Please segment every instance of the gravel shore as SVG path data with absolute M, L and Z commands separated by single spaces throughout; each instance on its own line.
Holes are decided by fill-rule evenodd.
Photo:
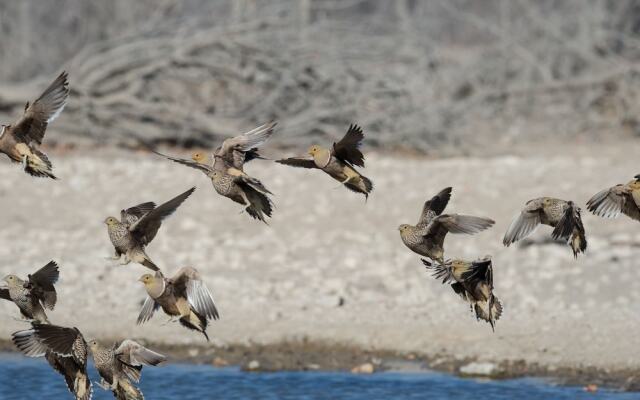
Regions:
M 574 200 L 580 205 L 602 188 L 624 182 L 639 172 L 637 160 L 617 157 L 623 152 L 637 153 L 636 144 L 574 153 L 539 156 L 520 155 L 485 158 L 415 159 L 373 154 L 368 157 L 366 173 L 377 186 L 366 205 L 363 197 L 336 187 L 337 183 L 317 171 L 293 169 L 267 162 L 253 161 L 246 169 L 275 193 L 276 210 L 269 226 L 251 220 L 236 204 L 216 194 L 207 179 L 197 171 L 148 155 L 110 151 L 51 155 L 60 181 L 34 180 L 4 160 L 0 164 L 0 208 L 3 222 L 0 228 L 0 276 L 15 272 L 22 277 L 54 258 L 61 266 L 58 306 L 49 316 L 53 323 L 76 326 L 91 338 L 140 338 L 169 346 L 206 345 L 202 336 L 173 323 L 168 325 L 162 312 L 144 326 L 134 324 L 146 292 L 136 279 L 147 270 L 140 265 L 117 266 L 105 259 L 112 251 L 103 221 L 107 215 L 119 215 L 119 209 L 145 201 L 163 202 L 195 184 L 199 188 L 163 226 L 147 252 L 169 275 L 185 264 L 199 268 L 213 293 L 223 318 L 208 329 L 214 346 L 266 344 L 305 340 L 401 354 L 417 353 L 434 361 L 438 355 L 453 360 L 535 365 L 547 371 L 573 370 L 640 371 L 640 339 L 639 335 L 640 289 L 638 258 L 640 254 L 640 224 L 627 218 L 604 220 L 582 211 L 589 245 L 586 255 L 574 260 L 570 248 L 546 241 L 551 228 L 541 227 L 525 245 L 503 248 L 501 238 L 511 219 L 527 199 L 545 195 Z M 487 216 L 497 220 L 494 228 L 474 236 L 448 236 L 445 248 L 448 257 L 474 258 L 490 254 L 494 259 L 495 292 L 506 308 L 493 333 L 487 323 L 476 322 L 467 305 L 425 271 L 418 257 L 402 245 L 396 226 L 417 221 L 424 200 L 446 186 L 455 188 L 447 211 Z M 0 337 L 7 339 L 13 331 L 26 327 L 13 304 L 0 302 Z

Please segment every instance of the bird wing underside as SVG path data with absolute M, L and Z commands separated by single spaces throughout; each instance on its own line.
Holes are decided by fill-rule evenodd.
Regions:
M 530 202 L 525 207 L 513 220 L 506 232 L 502 243 L 507 246 L 528 236 L 538 227 L 541 222 L 541 217 L 542 207 L 536 202 Z
M 492 262 L 490 258 L 488 258 L 483 260 L 479 260 L 472 262 L 469 268 L 461 274 L 461 277 L 464 282 L 474 286 L 480 283 L 486 283 L 491 288 L 493 288 L 493 277 Z
M 215 319 L 219 319 L 219 314 L 214 302 L 213 297 L 206 285 L 202 280 L 198 271 L 190 267 L 183 267 L 177 272 L 171 280 L 173 283 L 176 296 L 185 297 L 196 311 L 199 314 L 207 318 Z
M 442 284 L 454 281 L 451 266 L 451 262 L 452 261 L 448 260 L 443 264 L 438 263 L 424 259 L 421 259 L 427 270 L 432 271 L 432 276 L 439 280 L 442 280 Z

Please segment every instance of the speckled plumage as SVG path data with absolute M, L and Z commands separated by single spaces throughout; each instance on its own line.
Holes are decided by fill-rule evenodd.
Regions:
M 132 261 L 145 266 L 155 271 L 159 269 L 146 253 L 145 248 L 155 237 L 163 220 L 175 212 L 178 207 L 195 191 L 195 187 L 179 195 L 156 208 L 154 203 L 149 202 L 121 211 L 121 221 L 114 217 L 109 217 L 105 220 L 109 238 L 115 250 L 115 258 L 119 259 L 123 255 L 125 255 L 125 263 Z
M 573 202 L 549 197 L 540 197 L 528 201 L 525 206 L 519 214 L 515 216 L 506 233 L 503 240 L 503 244 L 507 246 L 528 236 L 541 224 L 547 225 L 553 227 L 552 238 L 557 239 L 562 239 L 568 242 L 572 250 L 575 258 L 580 253 L 584 253 L 587 247 L 587 243 L 585 231 L 581 218 L 581 210 Z
M 450 199 L 452 188 L 447 187 L 425 203 L 418 223 L 414 226 L 407 224 L 400 225 L 398 229 L 403 243 L 410 249 L 416 253 L 442 263 L 444 259 L 444 242 L 446 235 L 450 232 L 456 234 L 474 234 L 489 228 L 494 224 L 493 220 L 487 218 L 455 214 L 442 214 Z
M 45 310 L 47 308 L 52 310 L 55 306 L 57 299 L 56 291 L 54 285 L 57 281 L 59 276 L 59 270 L 57 264 L 52 261 L 34 273 L 29 275 L 27 280 L 21 279 L 15 275 L 9 275 L 4 278 L 4 282 L 7 284 L 7 288 L 0 288 L 0 298 L 14 302 L 24 317 L 39 323 L 48 323 L 48 319 Z
M 268 195 L 272 194 L 259 180 L 248 175 L 243 169 L 245 163 L 256 158 L 261 158 L 257 152 L 257 147 L 263 143 L 272 135 L 275 121 L 261 126 L 247 133 L 226 140 L 215 152 L 212 159 L 201 152 L 195 152 L 191 160 L 167 156 L 156 152 L 156 154 L 178 163 L 201 171 L 210 179 L 215 190 L 219 194 L 239 204 L 246 206 L 245 210 L 251 217 L 266 223 L 265 216 L 271 217 L 273 210 L 273 204 Z
M 94 339 L 88 343 L 94 362 L 95 366 L 105 385 L 103 388 L 111 390 L 115 398 L 119 400 L 143 400 L 144 397 L 140 389 L 135 386 L 132 381 L 139 382 L 141 375 L 143 365 L 150 365 L 155 366 L 165 361 L 166 357 L 158 353 L 152 351 L 132 340 L 125 340 L 110 347 L 104 346 Z

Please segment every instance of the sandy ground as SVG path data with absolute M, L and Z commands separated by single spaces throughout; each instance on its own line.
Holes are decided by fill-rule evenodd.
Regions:
M 103 221 L 107 215 L 118 215 L 120 208 L 151 200 L 160 203 L 196 184 L 199 189 L 164 225 L 147 252 L 169 274 L 186 264 L 199 268 L 213 293 L 223 318 L 208 329 L 214 343 L 271 343 L 302 338 L 379 349 L 495 361 L 524 360 L 551 368 L 590 366 L 606 369 L 640 369 L 640 279 L 640 224 L 629 219 L 604 220 L 583 212 L 589 243 L 587 254 L 575 261 L 568 247 L 549 244 L 504 248 L 500 240 L 512 217 L 529 198 L 545 195 L 571 199 L 582 205 L 599 189 L 626 181 L 639 172 L 636 160 L 616 156 L 634 149 L 623 146 L 601 149 L 601 153 L 577 151 L 575 156 L 513 156 L 427 160 L 370 154 L 366 171 L 377 187 L 366 205 L 363 197 L 336 187 L 336 183 L 318 171 L 299 170 L 257 160 L 246 169 L 274 191 L 277 208 L 269 227 L 248 218 L 237 205 L 215 193 L 209 181 L 199 172 L 149 155 L 111 151 L 52 156 L 61 181 L 34 180 L 3 159 L 0 165 L 0 213 L 0 275 L 15 273 L 24 276 L 54 258 L 61 266 L 58 306 L 49 315 L 53 323 L 77 326 L 89 337 L 132 337 L 170 344 L 205 344 L 202 336 L 169 323 L 161 313 L 143 327 L 134 324 L 145 292 L 137 278 L 147 270 L 140 265 L 116 266 L 105 259 L 112 251 Z M 397 225 L 416 222 L 424 200 L 449 184 L 455 190 L 447 211 L 494 217 L 495 228 L 475 236 L 448 236 L 446 255 L 471 258 L 492 254 L 495 267 L 495 291 L 506 309 L 493 334 L 488 324 L 476 322 L 466 305 L 426 272 L 418 257 L 401 244 Z M 19 321 L 16 307 L 7 302 L 0 302 L 0 334 L 3 338 L 28 325 Z M 532 239 L 547 238 L 551 228 L 540 228 Z

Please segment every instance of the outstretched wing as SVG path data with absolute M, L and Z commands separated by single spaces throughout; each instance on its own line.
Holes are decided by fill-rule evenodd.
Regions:
M 175 162 L 192 168 L 197 169 L 205 173 L 213 172 L 213 167 L 206 164 L 199 163 L 192 160 L 185 159 L 168 156 L 155 151 L 151 151 L 154 153 L 165 158 Z
M 445 237 L 449 232 L 455 234 L 467 234 L 472 235 L 487 229 L 492 226 L 495 222 L 488 218 L 456 214 L 441 214 L 433 219 L 428 225 L 424 226 L 418 233 L 425 237 L 429 237 L 429 240 L 441 246 L 443 245 Z
M 272 121 L 243 134 L 225 140 L 221 146 L 216 151 L 214 155 L 223 159 L 228 164 L 236 168 L 242 169 L 243 165 L 247 160 L 246 158 L 247 152 L 251 152 L 250 159 L 257 157 L 257 148 L 269 139 L 273 133 L 276 122 Z
M 447 205 L 451 197 L 452 187 L 447 187 L 434 196 L 429 200 L 425 202 L 423 208 L 418 224 L 419 227 L 422 224 L 428 224 L 435 216 L 439 215 L 443 212 Z
M 617 185 L 608 189 L 602 190 L 592 197 L 587 203 L 587 209 L 596 215 L 606 218 L 617 218 L 622 213 L 636 220 L 640 220 L 640 209 L 636 204 L 625 185 Z
M 352 124 L 343 138 L 338 142 L 333 144 L 333 155 L 337 158 L 346 163 L 364 168 L 364 157 L 359 148 L 364 137 L 363 131 L 359 126 Z
M 161 225 L 163 220 L 174 213 L 179 206 L 197 189 L 194 187 L 179 195 L 154 209 L 146 214 L 129 228 L 132 234 L 141 244 L 146 245 L 152 241 Z
M 29 275 L 27 284 L 31 290 L 31 294 L 35 296 L 46 308 L 53 310 L 57 301 L 57 294 L 54 285 L 59 280 L 59 269 L 57 264 L 55 261 L 51 261 L 33 274 Z
M 503 244 L 508 247 L 511 244 L 528 236 L 538 227 L 541 222 L 541 218 L 540 214 L 542 210 L 542 205 L 537 199 L 528 202 L 524 208 L 512 221 L 503 239 Z
M 153 202 L 145 202 L 127 209 L 121 210 L 121 222 L 131 225 L 133 224 L 142 217 L 149 212 L 153 210 L 157 205 Z
M 72 357 L 82 364 L 86 364 L 87 351 L 86 344 L 83 336 L 77 328 L 70 328 L 46 324 L 34 324 L 33 329 L 37 338 L 53 352 L 61 356 Z
M 114 354 L 117 361 L 116 367 L 125 373 L 128 377 L 136 382 L 139 382 L 143 365 L 147 365 L 154 366 L 166 361 L 166 357 L 147 348 L 132 340 L 127 339 L 121 342 L 119 346 L 115 349 Z
M 485 259 L 473 261 L 468 269 L 461 274 L 461 277 L 464 282 L 469 284 L 473 287 L 480 283 L 484 283 L 488 285 L 493 290 L 493 278 L 492 261 L 490 257 L 486 257 Z
M 302 158 L 298 158 L 294 157 L 295 158 L 291 158 L 276 160 L 276 162 L 285 165 L 296 167 L 311 169 L 316 169 L 317 167 L 313 159 Z
M 150 320 L 155 312 L 160 306 L 154 299 L 149 296 L 148 295 L 144 302 L 141 310 L 137 320 L 138 325 L 142 324 Z
M 209 290 L 201 278 L 199 272 L 195 269 L 191 267 L 182 267 L 171 280 L 174 285 L 174 289 L 177 295 L 186 297 L 197 313 L 207 318 L 218 319 L 219 314 L 214 302 L 213 297 Z
M 40 97 L 31 104 L 27 103 L 25 107 L 25 111 L 21 119 L 12 126 L 12 130 L 15 135 L 26 143 L 34 142 L 41 145 L 48 124 L 56 118 L 61 112 L 65 106 L 68 98 L 69 91 L 67 78 L 68 76 L 66 72 L 62 72 L 41 95 Z
M 443 284 L 455 281 L 452 273 L 451 264 L 451 260 L 448 260 L 443 264 L 436 263 L 425 259 L 421 259 L 422 263 L 426 266 L 426 269 L 432 272 L 432 276 L 439 280 L 441 279 Z

